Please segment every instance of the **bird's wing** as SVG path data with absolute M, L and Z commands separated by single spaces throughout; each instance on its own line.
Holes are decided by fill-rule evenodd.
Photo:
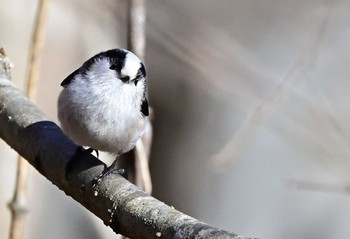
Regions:
M 141 111 L 144 116 L 149 116 L 149 109 L 148 102 L 146 98 L 145 97 L 142 101 L 141 107 Z
M 70 84 L 76 75 L 80 73 L 80 69 L 78 69 L 76 70 L 65 78 L 61 83 L 60 85 L 63 87 L 64 87 Z

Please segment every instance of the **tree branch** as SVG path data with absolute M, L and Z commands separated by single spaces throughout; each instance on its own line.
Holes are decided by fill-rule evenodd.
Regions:
M 82 150 L 63 134 L 60 128 L 52 122 L 17 89 L 4 72 L 6 65 L 0 56 L 0 137 L 23 157 L 44 176 L 58 187 L 101 219 L 116 232 L 131 238 L 233 238 L 240 238 L 235 234 L 215 228 L 184 214 L 148 195 L 119 175 L 112 174 L 104 178 L 96 187 L 92 187 L 92 182 L 94 178 L 102 173 L 106 165 L 87 152 Z

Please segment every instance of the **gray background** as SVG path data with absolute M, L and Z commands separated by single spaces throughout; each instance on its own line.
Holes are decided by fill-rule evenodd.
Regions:
M 329 238 L 346 239 L 350 237 L 350 203 L 348 189 L 350 166 L 350 112 L 349 108 L 350 0 L 322 1 L 195 0 L 189 1 L 147 0 L 147 30 L 146 66 L 148 75 L 150 100 L 155 112 L 154 128 L 155 132 L 151 160 L 151 170 L 154 186 L 154 196 L 182 211 L 212 225 L 244 235 L 262 238 Z M 60 90 L 60 82 L 84 61 L 96 53 L 110 48 L 126 47 L 126 0 L 52 1 L 46 34 L 37 105 L 56 122 L 56 100 Z M 25 229 L 25 239 L 64 238 L 110 238 L 115 234 L 89 212 L 32 169 L 28 189 L 28 202 L 29 212 Z M 4 47 L 14 63 L 13 80 L 23 90 L 31 35 L 37 1 L 1 0 L 0 5 L 0 45 Z M 0 238 L 7 238 L 10 216 L 6 204 L 12 197 L 16 166 L 16 155 L 4 142 L 0 141 Z

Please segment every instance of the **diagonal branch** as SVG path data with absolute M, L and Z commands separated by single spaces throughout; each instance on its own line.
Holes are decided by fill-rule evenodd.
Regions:
M 215 228 L 184 214 L 150 196 L 120 176 L 112 174 L 103 179 L 96 187 L 92 187 L 92 180 L 101 173 L 107 166 L 90 154 L 82 150 L 63 134 L 60 128 L 52 122 L 15 87 L 5 74 L 3 61 L 0 56 L 0 137 L 23 157 L 44 176 L 58 187 L 101 219 L 116 232 L 132 238 L 239 238 L 236 234 Z

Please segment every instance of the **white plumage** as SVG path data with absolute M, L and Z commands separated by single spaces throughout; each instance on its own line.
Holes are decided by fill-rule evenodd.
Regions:
M 145 117 L 148 116 L 148 105 L 145 97 L 146 85 L 146 78 L 144 66 L 137 56 L 127 50 L 121 49 L 113 49 L 96 55 L 87 61 L 78 69 L 66 78 L 61 84 L 64 88 L 60 94 L 58 100 L 58 118 L 64 133 L 79 145 L 86 146 L 96 150 L 105 151 L 115 155 L 119 155 L 132 149 L 135 145 L 137 140 L 142 136 L 145 125 Z

